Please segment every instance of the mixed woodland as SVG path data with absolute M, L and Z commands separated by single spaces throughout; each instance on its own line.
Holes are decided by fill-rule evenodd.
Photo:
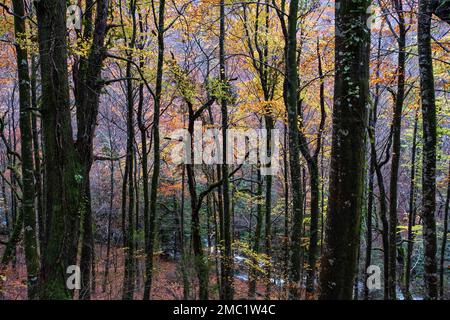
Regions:
M 376 300 L 450 299 L 449 203 L 450 199 L 450 0 L 13 0 L 0 0 L 0 299 L 209 299 Z M 174 163 L 172 155 L 179 142 L 171 133 L 184 128 L 192 138 L 196 122 L 204 129 L 217 129 L 222 150 L 233 147 L 226 130 L 267 129 L 267 154 L 277 154 L 277 174 L 264 174 L 268 163 Z M 80 272 L 79 288 L 68 287 L 69 270 Z

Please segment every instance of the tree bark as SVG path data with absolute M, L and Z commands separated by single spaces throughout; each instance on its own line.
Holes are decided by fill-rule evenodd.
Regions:
M 289 298 L 290 299 L 298 299 L 299 295 L 301 243 L 301 239 L 303 227 L 303 218 L 301 174 L 298 129 L 297 125 L 298 117 L 297 100 L 298 102 L 298 77 L 297 54 L 297 28 L 299 5 L 299 1 L 295 0 L 290 2 L 287 27 L 285 33 L 285 46 L 284 50 L 285 58 L 285 76 L 283 90 L 283 96 L 286 107 L 288 124 L 288 137 L 289 161 L 293 208 L 290 250 Z M 284 16 L 280 18 L 284 25 L 285 20 Z
M 423 127 L 423 151 L 422 194 L 422 210 L 424 257 L 424 276 L 426 292 L 426 299 L 434 300 L 438 297 L 437 280 L 437 268 L 436 253 L 437 247 L 435 214 L 436 208 L 436 114 L 434 82 L 431 45 L 431 35 L 430 31 L 432 14 L 433 10 L 432 1 L 428 0 L 419 0 L 418 29 L 418 45 L 420 76 L 420 92 L 422 105 Z
M 363 208 L 363 197 L 364 171 L 366 154 L 365 145 L 366 140 L 367 118 L 370 31 L 367 26 L 367 9 L 370 2 L 363 0 L 354 1 L 342 0 L 336 3 L 335 71 L 334 107 L 333 112 L 333 138 L 331 156 L 329 205 L 326 226 L 325 247 L 321 262 L 321 270 L 320 279 L 321 293 L 319 299 L 324 300 L 330 299 L 347 300 L 352 299 L 360 232 L 360 221 Z
M 39 265 L 35 203 L 34 169 L 33 160 L 33 135 L 31 123 L 31 104 L 30 81 L 27 49 L 17 44 L 16 49 L 17 66 L 18 70 L 19 92 L 20 116 L 19 120 L 21 145 L 22 173 L 22 205 L 23 217 L 24 241 L 27 275 L 27 280 L 28 298 L 31 300 L 37 297 Z M 14 15 L 14 25 L 15 37 L 19 38 L 26 33 L 24 0 L 13 0 Z
M 160 140 L 159 123 L 161 103 L 162 84 L 162 80 L 164 60 L 164 43 L 165 21 L 165 0 L 161 0 L 159 3 L 157 35 L 158 52 L 154 102 L 153 125 L 153 173 L 151 182 L 150 207 L 148 229 L 146 232 L 148 240 L 146 259 L 146 279 L 144 291 L 144 300 L 149 299 L 150 295 L 152 280 L 153 256 L 154 243 L 156 223 L 157 211 L 158 184 L 160 171 Z
M 441 300 L 445 299 L 444 298 L 444 275 L 445 269 L 444 265 L 446 249 L 447 244 L 448 228 L 449 205 L 450 201 L 450 163 L 449 168 L 447 179 L 447 191 L 444 212 L 444 217 L 443 234 L 441 247 L 440 258 L 440 265 L 439 272 L 440 270 L 439 279 L 439 295 Z
M 223 162 L 221 168 L 222 177 L 223 213 L 223 241 L 224 253 L 222 256 L 222 274 L 222 280 L 223 278 L 221 299 L 226 300 L 232 300 L 234 293 L 234 260 L 232 254 L 231 215 L 230 204 L 231 202 L 230 197 L 228 173 L 227 154 L 227 138 L 228 120 L 227 97 L 221 97 L 220 103 L 221 105 L 222 127 L 222 150 Z M 226 75 L 225 58 L 225 0 L 220 0 L 220 23 L 219 46 L 219 63 L 220 81 L 226 86 L 228 82 Z
M 397 90 L 394 101 L 395 103 L 393 115 L 393 132 L 390 185 L 389 220 L 389 275 L 389 298 L 395 301 L 396 297 L 397 241 L 400 235 L 397 232 L 397 200 L 398 178 L 398 173 L 400 164 L 401 140 L 401 125 L 403 105 L 405 97 L 405 68 L 406 54 L 405 50 L 406 40 L 406 30 L 404 17 L 402 0 L 395 0 L 394 5 L 398 18 L 397 17 L 399 32 L 395 35 L 397 39 L 398 49 L 397 82 Z
M 410 187 L 409 198 L 408 228 L 407 234 L 408 234 L 407 254 L 406 258 L 405 277 L 405 298 L 409 300 L 413 297 L 410 295 L 411 272 L 411 265 L 412 253 L 414 245 L 414 238 L 413 227 L 415 226 L 416 216 L 416 183 L 415 179 L 416 175 L 416 158 L 417 142 L 418 120 L 418 109 L 415 115 L 414 122 L 413 137 L 411 155 Z
M 43 0 L 35 3 L 37 11 L 39 47 L 42 85 L 42 120 L 45 163 L 45 187 L 46 233 L 40 277 L 40 299 L 66 299 L 72 296 L 66 286 L 66 267 L 76 264 L 80 219 L 79 203 L 82 172 L 73 142 L 73 135 L 71 123 L 67 64 L 66 9 L 66 2 L 62 0 Z

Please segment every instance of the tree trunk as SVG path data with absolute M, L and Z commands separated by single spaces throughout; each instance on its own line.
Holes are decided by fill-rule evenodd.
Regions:
M 394 4 L 398 17 L 398 25 L 399 31 L 397 37 L 398 49 L 397 82 L 397 91 L 395 95 L 395 104 L 393 114 L 393 133 L 391 166 L 390 187 L 389 218 L 389 280 L 389 298 L 395 301 L 396 297 L 397 243 L 398 237 L 401 236 L 397 234 L 397 204 L 398 174 L 400 163 L 401 141 L 401 125 L 403 105 L 405 96 L 405 66 L 406 54 L 405 50 L 406 40 L 406 33 L 403 9 L 402 0 L 395 0 Z
M 232 254 L 231 216 L 230 204 L 231 202 L 230 198 L 228 172 L 228 165 L 226 161 L 227 157 L 227 136 L 228 122 L 227 97 L 221 97 L 222 133 L 222 137 L 223 163 L 221 167 L 222 178 L 223 212 L 223 237 L 224 253 L 222 257 L 223 262 L 222 277 L 223 278 L 221 299 L 226 300 L 232 300 L 234 293 L 234 281 L 233 266 L 234 262 Z M 225 0 L 220 0 L 220 23 L 219 48 L 220 81 L 225 85 L 227 81 L 225 66 Z
M 260 254 L 260 248 L 261 234 L 263 218 L 262 203 L 261 204 L 262 198 L 262 184 L 261 173 L 259 169 L 257 169 L 257 180 L 258 184 L 256 194 L 256 199 L 257 203 L 256 207 L 256 220 L 255 231 L 253 239 L 253 247 L 252 249 L 255 254 Z M 256 268 L 250 268 L 249 281 L 249 292 L 248 294 L 250 298 L 255 298 L 257 279 L 257 272 Z M 252 264 L 258 264 L 257 258 L 252 261 Z
M 37 121 L 37 117 L 35 113 L 31 113 L 33 138 L 33 146 L 34 168 L 36 196 L 36 205 L 38 224 L 39 229 L 38 234 L 40 252 L 42 253 L 42 245 L 45 241 L 45 214 L 43 204 L 43 195 L 42 176 L 41 161 L 40 150 L 41 148 L 39 136 L 39 129 Z M 37 109 L 37 88 L 36 84 L 37 72 L 37 68 L 36 64 L 37 56 L 34 54 L 31 55 L 31 105 L 33 109 Z
M 112 159 L 110 162 L 110 188 L 109 211 L 108 217 L 107 236 L 107 246 L 105 266 L 104 276 L 104 280 L 102 290 L 104 292 L 106 292 L 106 286 L 108 282 L 110 263 L 111 239 L 112 216 L 113 212 L 114 189 L 114 162 Z M 112 148 L 111 143 L 112 141 L 110 139 L 110 144 L 111 156 L 113 156 Z
M 435 214 L 436 208 L 436 115 L 434 83 L 431 44 L 431 36 L 430 29 L 431 25 L 432 7 L 432 1 L 428 0 L 419 0 L 418 29 L 418 46 L 420 73 L 420 92 L 422 105 L 423 127 L 423 159 L 422 188 L 422 209 L 424 256 L 424 276 L 426 292 L 426 299 L 434 300 L 438 297 L 437 282 L 437 268 L 436 253 L 437 247 Z
M 93 235 L 90 187 L 90 172 L 93 161 L 93 141 L 97 122 L 97 118 L 99 106 L 99 99 L 101 87 L 101 73 L 104 57 L 104 42 L 107 30 L 107 23 L 109 0 L 101 0 L 97 2 L 95 24 L 95 28 L 92 30 L 92 8 L 94 3 L 91 1 L 86 1 L 85 25 L 83 37 L 86 41 L 93 35 L 92 43 L 87 58 L 81 57 L 78 63 L 78 70 L 74 71 L 75 87 L 75 95 L 77 110 L 77 140 L 76 145 L 82 167 L 83 186 L 79 193 L 81 193 L 83 210 L 82 244 L 80 265 L 82 274 L 81 284 L 80 299 L 90 299 L 91 295 L 91 281 L 93 274 L 92 264 L 94 260 Z
M 448 232 L 448 220 L 449 212 L 450 192 L 450 163 L 449 168 L 447 179 L 447 191 L 444 212 L 444 218 L 443 233 L 441 249 L 440 256 L 440 265 L 439 272 L 440 270 L 439 278 L 440 276 L 439 283 L 439 295 L 441 300 L 445 299 L 444 298 L 444 275 L 445 269 L 444 265 L 446 249 Z
M 414 121 L 413 138 L 412 144 L 411 159 L 410 183 L 409 202 L 408 225 L 408 230 L 407 232 L 408 236 L 407 251 L 405 273 L 405 298 L 409 300 L 413 298 L 410 293 L 411 273 L 411 265 L 412 253 L 414 245 L 414 234 L 412 229 L 415 225 L 416 215 L 416 184 L 415 180 L 416 172 L 416 158 L 417 142 L 418 120 L 418 110 L 416 110 Z
M 31 124 L 31 106 L 30 83 L 28 60 L 28 53 L 25 47 L 21 47 L 18 43 L 16 46 L 16 53 L 18 73 L 19 91 L 20 116 L 19 120 L 20 128 L 22 170 L 22 204 L 24 236 L 24 241 L 27 275 L 28 299 L 34 299 L 37 297 L 39 265 L 38 248 L 36 224 L 35 199 L 34 174 L 33 157 L 33 134 Z M 18 38 L 26 33 L 24 0 L 13 0 L 14 15 L 14 23 L 15 37 Z
M 364 171 L 366 154 L 365 145 L 366 140 L 367 118 L 370 31 L 366 26 L 368 1 L 356 1 L 342 0 L 336 4 L 335 72 L 335 80 L 333 118 L 333 138 L 331 156 L 329 205 L 327 219 L 325 242 L 325 247 L 321 263 L 320 285 L 321 289 L 320 299 L 351 299 L 355 276 L 360 230 L 360 220 L 363 209 Z
M 42 119 L 45 166 L 45 187 L 46 233 L 40 277 L 40 299 L 66 299 L 72 296 L 66 286 L 66 268 L 70 265 L 76 265 L 80 218 L 80 212 L 79 207 L 82 172 L 73 142 L 73 134 L 71 124 L 67 61 L 66 14 L 66 2 L 62 0 L 43 0 L 36 3 L 42 86 Z
M 288 124 L 288 137 L 289 161 L 293 208 L 290 250 L 289 299 L 299 299 L 299 294 L 300 270 L 301 240 L 303 225 L 303 217 L 301 176 L 299 143 L 297 123 L 298 119 L 297 105 L 298 97 L 298 79 L 297 56 L 297 25 L 298 19 L 299 1 L 295 0 L 290 3 L 289 9 L 287 30 L 285 36 L 285 45 L 284 52 L 286 61 L 285 64 L 285 75 L 283 91 L 283 96 L 286 107 Z M 281 20 L 284 22 L 284 15 Z
M 160 139 L 159 124 L 161 101 L 163 68 L 164 62 L 164 42 L 165 20 L 165 0 L 161 0 L 159 3 L 157 35 L 158 55 L 154 102 L 153 125 L 153 173 L 151 182 L 150 207 L 148 229 L 146 232 L 148 238 L 148 242 L 146 258 L 146 278 L 144 292 L 144 300 L 150 299 L 150 295 L 152 280 L 153 256 L 157 211 L 158 184 L 160 171 Z
M 127 62 L 126 70 L 127 84 L 127 156 L 126 160 L 127 164 L 127 169 L 124 178 L 124 189 L 128 188 L 128 192 L 126 194 L 128 198 L 128 214 L 127 219 L 126 237 L 124 236 L 125 267 L 123 285 L 123 300 L 132 300 L 134 292 L 135 282 L 134 251 L 134 233 L 135 228 L 134 221 L 134 188 L 133 184 L 134 150 L 134 108 L 133 89 L 131 77 L 131 63 Z M 126 206 L 122 208 L 122 213 L 125 218 L 126 215 Z

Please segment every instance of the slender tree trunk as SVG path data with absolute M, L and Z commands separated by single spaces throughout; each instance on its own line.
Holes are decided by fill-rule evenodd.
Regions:
M 437 268 L 436 253 L 437 247 L 435 214 L 436 208 L 436 115 L 434 83 L 431 44 L 431 34 L 430 32 L 433 2 L 429 0 L 419 0 L 418 29 L 418 46 L 420 73 L 420 92 L 422 105 L 423 125 L 423 159 L 422 188 L 422 211 L 423 231 L 424 253 L 424 276 L 426 292 L 426 299 L 434 300 L 438 298 L 437 281 Z
M 448 230 L 449 203 L 450 201 L 450 163 L 449 168 L 447 180 L 447 191 L 444 212 L 444 217 L 443 234 L 441 248 L 440 256 L 439 281 L 439 295 L 441 300 L 444 300 L 444 275 L 445 269 L 444 265 L 447 242 Z
M 192 219 L 191 223 L 192 241 L 195 261 L 195 265 L 198 279 L 199 291 L 199 298 L 202 300 L 208 300 L 209 290 L 209 275 L 208 256 L 204 254 L 201 235 L 200 218 L 200 214 L 201 204 L 204 198 L 216 187 L 220 186 L 223 183 L 221 179 L 216 183 L 210 185 L 208 189 L 199 195 L 197 195 L 194 165 L 194 150 L 195 132 L 194 128 L 196 119 L 201 115 L 201 111 L 212 104 L 214 100 L 211 100 L 196 112 L 194 112 L 192 103 L 188 97 L 185 98 L 188 108 L 188 126 L 190 149 L 189 159 L 185 167 L 186 169 L 188 186 L 191 200 L 191 207 Z
M 104 42 L 107 30 L 107 23 L 109 0 L 98 0 L 96 9 L 95 28 L 92 27 L 93 2 L 90 0 L 86 2 L 87 9 L 85 13 L 85 26 L 83 35 L 83 39 L 87 41 L 92 37 L 92 43 L 87 57 L 81 57 L 78 63 L 78 69 L 74 71 L 75 89 L 75 97 L 77 109 L 77 140 L 76 145 L 82 167 L 82 188 L 80 191 L 82 199 L 82 206 L 83 216 L 81 257 L 80 264 L 82 274 L 81 283 L 80 299 L 90 299 L 91 295 L 91 287 L 95 282 L 93 264 L 95 260 L 95 255 L 90 188 L 90 172 L 93 161 L 93 142 L 97 120 L 101 83 L 100 79 L 104 56 Z
M 37 297 L 39 265 L 35 203 L 34 171 L 33 162 L 33 135 L 31 123 L 31 105 L 30 82 L 28 59 L 28 53 L 26 49 L 18 44 L 16 47 L 16 53 L 18 73 L 19 89 L 20 116 L 19 120 L 20 128 L 22 171 L 22 202 L 24 237 L 25 256 L 26 260 L 28 297 L 29 299 L 33 299 Z M 14 15 L 14 27 L 16 39 L 20 37 L 26 32 L 24 0 L 13 0 Z
M 165 0 L 160 0 L 159 4 L 157 33 L 158 55 L 154 102 L 153 125 L 153 173 L 151 182 L 149 227 L 146 233 L 148 233 L 148 244 L 146 258 L 146 278 L 144 292 L 144 300 L 150 299 L 150 295 L 152 280 L 153 256 L 157 211 L 158 186 L 160 170 L 160 140 L 159 123 L 161 103 L 163 66 L 164 64 L 164 50 L 165 14 Z
M 370 148 L 371 146 L 368 190 L 368 203 L 366 221 L 366 253 L 365 270 L 364 300 L 369 300 L 369 287 L 367 286 L 367 282 L 369 275 L 367 271 L 372 262 L 372 240 L 373 236 L 372 227 L 373 217 L 375 216 L 374 197 L 374 185 L 375 171 L 378 164 L 377 156 L 375 146 L 376 143 L 375 138 L 375 133 L 380 92 L 380 84 L 375 84 L 375 94 L 373 107 L 371 108 L 369 116 L 369 132 L 374 133 L 370 138 Z M 377 54 L 376 77 L 380 77 L 380 61 L 382 38 L 383 27 L 381 27 L 378 36 Z M 385 277 L 385 281 L 387 281 L 388 277 Z M 384 202 L 384 199 L 380 200 Z
M 222 133 L 222 137 L 223 163 L 221 167 L 222 178 L 223 210 L 223 237 L 224 253 L 222 257 L 223 263 L 222 275 L 223 279 L 222 288 L 222 293 L 221 298 L 224 300 L 232 300 L 234 293 L 234 282 L 233 265 L 234 263 L 232 253 L 231 217 L 230 202 L 231 204 L 229 186 L 227 156 L 227 136 L 228 120 L 227 97 L 221 97 Z M 219 49 L 220 81 L 225 85 L 227 81 L 225 65 L 225 0 L 220 0 L 220 24 Z
M 319 189 L 320 185 L 319 170 L 319 156 L 321 149 L 322 138 L 326 116 L 325 105 L 324 84 L 321 54 L 320 56 L 319 39 L 317 42 L 318 74 L 320 78 L 319 96 L 320 102 L 321 117 L 319 127 L 316 136 L 316 146 L 313 154 L 312 155 L 306 139 L 300 129 L 299 135 L 300 143 L 300 148 L 304 157 L 307 162 L 308 166 L 310 182 L 310 190 L 311 194 L 310 201 L 310 213 L 311 217 L 310 226 L 310 244 L 308 250 L 308 271 L 306 285 L 307 298 L 313 298 L 313 294 L 315 290 L 316 264 L 317 258 L 319 231 Z M 300 108 L 299 113 L 302 113 L 300 102 Z
M 272 175 L 268 174 L 265 178 L 266 185 L 265 196 L 265 234 L 265 252 L 269 259 L 272 260 L 272 220 Z M 267 155 L 269 159 L 271 158 L 272 146 L 272 136 L 271 131 L 273 128 L 273 121 L 271 116 L 265 116 L 267 135 L 266 134 L 267 143 Z M 268 263 L 266 267 L 266 273 L 267 277 L 266 282 L 266 288 L 265 299 L 270 301 L 271 291 L 271 263 Z
M 419 113 L 418 109 L 415 114 L 414 123 L 411 157 L 410 186 L 409 199 L 408 227 L 408 236 L 407 251 L 405 273 L 405 298 L 409 300 L 412 298 L 410 291 L 411 277 L 411 267 L 412 253 L 414 245 L 414 238 L 413 227 L 415 226 L 416 214 L 416 184 L 415 180 L 416 174 L 416 158 L 417 142 L 418 120 Z
M 179 222 L 180 220 L 179 231 L 180 238 L 179 240 L 180 244 L 181 260 L 181 268 L 183 284 L 183 299 L 185 300 L 189 299 L 190 291 L 190 286 L 188 272 L 187 255 L 185 241 L 185 223 L 184 217 L 185 195 L 185 178 L 186 174 L 185 173 L 186 169 L 183 166 L 182 175 L 182 179 L 181 202 L 180 211 L 179 213 L 180 217 Z M 215 223 L 216 226 L 216 220 Z M 216 234 L 217 237 L 217 231 Z
M 382 173 L 380 164 L 375 163 L 375 170 L 377 177 L 378 186 L 379 192 L 380 214 L 382 225 L 382 236 L 384 271 L 384 299 L 387 300 L 389 299 L 389 281 L 390 277 L 389 268 L 389 235 L 388 231 L 389 229 L 389 225 L 387 215 L 387 207 L 386 192 Z M 373 154 L 376 154 L 375 146 L 375 142 L 373 133 L 372 132 L 371 141 L 371 149 Z
M 150 242 L 149 236 L 155 236 L 149 231 L 150 217 L 149 190 L 148 160 L 147 141 L 147 130 L 146 125 L 144 121 L 143 104 L 143 83 L 139 87 L 139 102 L 137 118 L 138 118 L 138 124 L 141 136 L 141 147 L 142 157 L 141 164 L 142 168 L 143 202 L 143 215 L 144 219 L 145 245 L 146 256 L 145 260 L 146 280 L 152 272 L 152 264 L 148 258 L 149 254 L 150 246 L 149 248 Z M 144 295 L 147 299 L 147 295 L 145 292 L 150 290 L 150 288 L 144 287 Z M 141 64 L 143 64 L 143 58 L 141 58 Z M 153 255 L 151 255 L 151 259 L 153 260 Z M 150 296 L 150 292 L 148 294 L 148 299 Z
M 397 243 L 398 236 L 397 232 L 397 200 L 398 178 L 398 173 L 400 164 L 401 140 L 401 125 L 403 105 L 405 96 L 405 66 L 406 54 L 405 50 L 406 34 L 405 24 L 403 11 L 402 0 L 394 0 L 395 11 L 397 11 L 399 32 L 397 36 L 398 49 L 397 82 L 397 91 L 395 97 L 395 103 L 393 115 L 393 133 L 391 166 L 390 187 L 389 218 L 389 275 L 389 298 L 395 301 L 396 297 Z
M 189 192 L 190 192 L 192 216 L 192 241 L 199 285 L 199 298 L 202 300 L 208 300 L 208 269 L 207 262 L 204 255 L 200 231 L 200 220 L 199 213 L 200 209 L 197 197 L 195 177 L 193 164 L 186 164 L 186 169 L 188 181 Z M 190 114 L 189 129 L 191 140 L 191 146 L 194 132 L 194 122 Z M 191 161 L 193 158 L 193 146 L 191 149 Z
M 247 7 L 243 5 L 244 13 L 244 25 L 247 41 L 250 56 L 253 58 L 253 66 L 258 73 L 259 79 L 263 93 L 265 102 L 264 111 L 264 115 L 265 129 L 267 130 L 266 143 L 267 157 L 271 159 L 273 141 L 272 140 L 272 131 L 274 128 L 274 121 L 272 113 L 272 107 L 269 102 L 273 99 L 274 90 L 272 88 L 277 84 L 277 79 L 271 79 L 269 76 L 269 46 L 270 12 L 269 4 L 263 5 L 259 0 L 256 4 L 256 12 L 254 24 L 254 34 L 252 38 L 248 26 Z M 266 185 L 265 196 L 265 208 L 265 252 L 268 257 L 271 257 L 272 236 L 271 224 L 272 202 L 272 175 L 269 173 L 265 178 Z M 271 264 L 266 265 L 266 299 L 270 299 L 271 289 Z M 263 13 L 264 28 L 260 28 L 260 18 Z M 250 289 L 256 284 L 255 281 L 249 281 Z M 254 290 L 250 290 L 249 292 L 254 295 Z M 270 169 L 270 163 L 267 169 Z M 261 9 L 262 5 L 265 10 Z M 261 45 L 260 41 L 264 43 Z M 257 57 L 255 56 L 256 51 Z
M 125 242 L 125 265 L 123 287 L 123 300 L 132 300 L 134 291 L 135 280 L 134 259 L 134 233 L 135 228 L 134 223 L 134 193 L 133 180 L 134 148 L 134 108 L 133 89 L 131 77 L 131 63 L 127 62 L 126 70 L 127 84 L 127 161 L 127 166 L 124 177 L 124 189 L 128 188 L 127 194 L 128 200 L 128 213 L 126 213 L 126 207 L 121 208 L 124 217 L 127 221 L 125 224 L 127 225 Z M 125 218 L 127 214 L 127 219 Z
M 303 225 L 302 188 L 300 176 L 301 176 L 299 143 L 297 123 L 298 119 L 297 105 L 298 97 L 298 79 L 297 56 L 297 29 L 299 1 L 295 0 L 290 3 L 289 9 L 287 30 L 285 36 L 285 75 L 283 92 L 283 96 L 286 107 L 288 122 L 288 137 L 289 159 L 290 174 L 293 205 L 292 227 L 291 232 L 290 255 L 289 294 L 289 299 L 299 299 L 299 293 L 300 272 L 301 240 Z
M 367 282 L 369 275 L 367 271 L 372 262 L 372 227 L 373 211 L 374 203 L 373 205 L 374 195 L 374 181 L 375 167 L 374 163 L 376 160 L 376 155 L 371 151 L 370 162 L 369 176 L 368 189 L 368 200 L 366 222 L 366 241 L 365 264 L 365 275 L 364 296 L 364 300 L 369 300 L 369 287 L 367 286 Z M 373 115 L 370 117 L 373 119 Z M 373 120 L 369 121 L 373 123 Z M 371 124 L 372 128 L 374 126 Z
M 31 113 L 33 138 L 33 150 L 35 177 L 36 201 L 36 205 L 38 225 L 39 231 L 38 230 L 39 248 L 42 257 L 42 250 L 41 245 L 45 242 L 44 238 L 45 234 L 45 216 L 43 204 L 43 194 L 41 162 L 40 150 L 39 129 L 37 121 L 37 117 L 35 113 Z M 37 69 L 36 62 L 37 58 L 36 55 L 32 54 L 31 59 L 31 77 L 30 81 L 31 87 L 31 105 L 34 110 L 38 107 L 37 102 L 37 85 L 36 87 Z
M 112 216 L 113 212 L 114 190 L 114 162 L 112 159 L 110 162 L 110 188 L 109 211 L 108 217 L 107 236 L 107 244 L 106 259 L 105 264 L 104 279 L 102 291 L 106 293 L 106 286 L 108 282 L 110 263 L 111 239 Z M 111 143 L 112 142 L 110 139 L 110 144 L 111 156 L 113 155 Z
M 284 247 L 283 245 L 284 253 L 284 279 L 285 283 L 288 283 L 289 277 L 289 183 L 288 152 L 288 141 L 287 126 L 285 122 L 284 127 L 284 153 L 283 157 L 284 175 L 284 220 Z
M 252 249 L 255 254 L 260 254 L 260 248 L 261 234 L 263 218 L 262 203 L 261 204 L 262 198 L 262 185 L 261 172 L 257 168 L 257 182 L 258 182 L 256 194 L 256 199 L 257 203 L 256 206 L 256 220 L 255 231 L 253 239 L 253 247 Z M 255 298 L 256 290 L 257 276 L 257 272 L 256 268 L 250 268 L 249 281 L 249 292 L 248 294 L 250 298 Z M 257 258 L 252 261 L 253 264 L 258 264 Z

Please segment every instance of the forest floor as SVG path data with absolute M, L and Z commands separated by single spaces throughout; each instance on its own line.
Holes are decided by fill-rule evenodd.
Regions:
M 92 299 L 97 300 L 114 300 L 121 299 L 122 294 L 124 267 L 124 261 L 123 250 L 118 248 L 112 248 L 110 256 L 110 267 L 108 279 L 105 283 L 105 271 L 106 249 L 104 246 L 96 246 L 95 290 L 92 294 Z M 183 288 L 181 278 L 181 271 L 177 269 L 177 262 L 167 258 L 163 258 L 157 255 L 154 262 L 154 274 L 151 298 L 155 300 L 172 300 L 183 299 Z M 12 300 L 22 300 L 27 299 L 26 274 L 26 269 L 24 253 L 22 247 L 18 245 L 15 262 L 9 264 L 0 281 L 0 295 L 1 299 Z M 144 258 L 143 254 L 137 254 L 136 259 L 137 263 L 136 270 L 137 278 L 134 299 L 142 299 L 143 293 L 143 286 Z M 235 299 L 248 299 L 248 282 L 239 278 L 235 278 Z M 210 290 L 212 299 L 218 299 L 217 291 L 216 278 L 212 269 L 211 271 Z M 264 283 L 257 283 L 257 295 L 256 299 L 263 299 L 263 295 L 258 293 L 264 292 Z M 195 286 L 195 272 L 189 269 L 191 284 Z M 2 256 L 4 245 L 0 246 L 0 256 Z M 191 295 L 190 299 L 195 298 Z

